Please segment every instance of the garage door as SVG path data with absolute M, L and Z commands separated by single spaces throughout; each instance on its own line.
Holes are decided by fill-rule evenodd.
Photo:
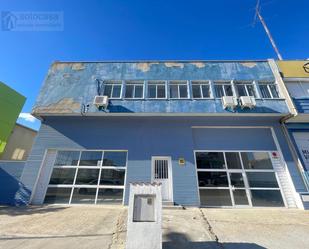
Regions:
M 273 166 L 274 162 L 279 156 L 277 152 L 263 151 L 196 151 L 195 153 L 199 192 L 200 198 L 200 202 L 202 206 L 211 206 L 222 207 L 226 206 L 269 207 L 284 207 L 284 202 L 279 183 L 277 174 Z
M 83 151 L 65 150 L 63 151 L 58 151 L 49 182 L 44 202 L 49 203 L 74 204 L 101 204 L 110 203 L 114 204 L 123 202 L 123 196 L 125 181 L 127 158 L 127 151 L 117 151 L 85 150 Z

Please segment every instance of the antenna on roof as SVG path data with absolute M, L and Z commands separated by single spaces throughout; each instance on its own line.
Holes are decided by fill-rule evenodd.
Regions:
M 258 18 L 263 26 L 266 33 L 276 54 L 279 60 L 282 60 L 282 56 L 281 55 L 269 30 L 261 14 L 261 11 L 260 0 L 257 0 L 257 3 L 255 9 L 255 14 L 253 24 L 254 26 L 257 20 L 257 18 Z

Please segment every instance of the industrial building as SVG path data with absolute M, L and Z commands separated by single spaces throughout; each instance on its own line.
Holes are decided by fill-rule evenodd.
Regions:
M 162 193 L 163 205 L 173 205 L 219 207 L 272 207 L 305 208 L 305 201 L 301 194 L 307 192 L 307 186 L 296 162 L 282 126 L 284 119 L 290 116 L 293 106 L 275 61 L 270 59 L 259 61 L 144 61 L 122 62 L 56 62 L 51 65 L 33 109 L 33 114 L 43 122 L 21 177 L 22 187 L 15 197 L 27 204 L 128 204 L 129 182 L 158 182 L 162 184 Z

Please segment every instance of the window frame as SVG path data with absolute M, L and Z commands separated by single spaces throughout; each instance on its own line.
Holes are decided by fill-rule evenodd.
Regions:
M 192 99 L 198 99 L 196 100 L 203 99 L 213 99 L 212 97 L 211 86 L 210 81 L 206 80 L 202 81 L 204 80 L 192 80 L 191 83 L 191 87 Z M 193 88 L 194 85 L 198 85 L 199 87 L 200 94 L 201 96 L 200 98 L 194 97 Z M 204 97 L 203 91 L 202 87 L 204 86 L 208 86 L 209 88 L 209 97 Z
M 121 150 L 123 149 L 115 150 L 99 150 L 93 149 L 95 150 L 89 149 L 90 150 L 84 149 L 81 150 L 77 149 L 64 149 L 56 149 L 55 162 L 59 151 L 75 151 L 79 152 L 79 156 L 78 160 L 77 165 L 56 165 L 58 166 L 53 165 L 51 172 L 50 171 L 49 182 L 52 175 L 54 168 L 61 169 L 71 168 L 75 169 L 75 173 L 74 178 L 72 184 L 50 184 L 48 182 L 44 198 L 45 198 L 48 188 L 70 188 L 71 192 L 69 200 L 68 205 L 76 205 L 72 201 L 73 196 L 75 188 L 89 188 L 96 189 L 95 201 L 91 205 L 97 205 L 98 196 L 100 189 L 122 189 L 123 191 L 122 202 L 122 206 L 124 203 L 124 199 L 126 191 L 127 172 L 128 160 L 128 150 Z M 106 170 L 104 169 L 125 170 L 124 175 L 124 185 L 108 185 L 100 184 L 102 170 Z M 78 174 L 79 169 L 94 169 L 99 170 L 98 179 L 97 184 L 89 185 L 91 184 L 76 184 L 76 181 Z M 104 156 L 105 152 L 126 152 L 126 162 L 124 166 L 104 166 L 103 164 Z M 102 154 L 99 166 L 86 166 L 80 165 L 81 157 L 83 151 L 103 152 Z M 58 206 L 58 203 L 53 204 Z M 61 205 L 65 205 L 62 202 Z M 103 204 L 105 203 L 100 203 Z
M 169 87 L 169 99 L 174 100 L 178 100 L 189 99 L 188 85 L 188 81 L 186 80 L 171 80 L 168 85 Z M 178 97 L 174 98 L 176 97 L 171 97 L 171 86 L 177 86 L 177 91 Z M 180 86 L 186 86 L 186 97 L 180 97 Z
M 144 94 L 145 90 L 144 92 L 145 86 L 145 81 L 141 80 L 137 80 L 135 81 L 125 81 L 125 88 L 124 95 L 124 99 L 129 100 L 144 99 L 144 96 L 145 92 Z M 136 86 L 142 86 L 142 97 L 135 97 L 135 92 Z M 127 86 L 133 86 L 133 97 L 126 97 Z
M 233 88 L 232 81 L 213 81 L 214 92 L 214 96 L 216 99 L 220 99 L 225 96 L 230 96 L 235 97 L 235 92 L 234 94 Z M 221 87 L 223 91 L 224 95 L 219 97 L 220 96 L 217 96 L 216 90 L 216 86 L 221 86 Z M 226 91 L 224 86 L 228 86 L 227 85 L 231 87 L 232 93 L 232 95 L 226 95 Z
M 147 81 L 147 99 L 154 100 L 166 100 L 167 98 L 167 85 L 165 80 L 151 80 Z M 156 89 L 156 97 L 149 97 L 149 87 L 150 85 L 154 85 Z M 164 86 L 165 97 L 163 98 L 158 98 L 158 86 Z
M 280 191 L 281 197 L 282 197 L 283 205 L 281 208 L 285 208 L 287 206 L 284 193 L 282 189 L 281 184 L 277 172 L 274 167 L 271 169 L 245 169 L 241 153 L 252 152 L 266 152 L 269 156 L 271 161 L 271 151 L 259 150 L 194 150 L 194 161 L 196 173 L 197 185 L 199 200 L 201 200 L 199 190 L 206 189 L 216 189 L 229 190 L 232 201 L 232 206 L 217 206 L 220 207 L 233 207 L 237 206 L 234 199 L 232 186 L 230 177 L 230 173 L 242 173 L 244 180 L 243 178 L 244 183 L 244 187 L 237 187 L 237 189 L 249 191 L 249 195 L 246 191 L 246 193 L 248 199 L 249 207 L 254 208 L 256 207 L 252 205 L 251 190 L 271 190 Z M 224 160 L 225 164 L 225 168 L 221 169 L 203 169 L 197 167 L 197 158 L 195 154 L 199 152 L 214 152 L 223 153 Z M 198 172 L 226 172 L 229 186 L 225 187 L 200 187 L 199 185 Z M 272 187 L 250 187 L 246 172 L 255 172 L 253 173 L 264 172 L 273 173 L 277 181 L 278 187 L 276 188 Z M 227 160 L 225 154 L 230 152 L 238 153 L 240 160 L 241 165 L 241 169 L 232 169 L 228 168 Z M 273 167 L 273 161 L 272 164 Z
M 278 99 L 282 99 L 282 97 L 281 97 L 278 85 L 276 82 L 277 81 L 257 81 L 259 90 L 260 92 L 260 98 L 263 99 L 269 100 L 273 99 L 278 100 Z M 264 97 L 263 96 L 260 86 L 263 86 L 261 85 L 266 86 L 268 93 L 271 97 L 270 98 Z M 272 92 L 270 88 L 270 85 L 273 85 L 275 87 L 278 97 L 274 97 Z
M 243 96 L 246 97 L 254 97 L 256 99 L 258 95 L 253 81 L 234 81 L 234 85 L 236 92 L 237 97 L 239 98 Z M 247 95 L 239 95 L 238 86 L 239 85 L 240 85 L 244 86 L 246 94 Z M 254 96 L 251 96 L 249 93 L 248 86 L 251 86 L 252 87 L 254 92 Z
M 121 80 L 107 80 L 103 82 L 105 83 L 104 84 L 103 95 L 109 96 L 105 94 L 106 85 L 107 86 L 112 86 L 111 93 L 109 99 L 122 99 L 123 91 L 123 85 Z M 113 96 L 114 86 L 117 86 L 115 85 L 120 86 L 120 92 L 119 97 L 111 97 Z

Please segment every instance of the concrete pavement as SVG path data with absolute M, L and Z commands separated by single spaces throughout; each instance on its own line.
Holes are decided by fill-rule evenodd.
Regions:
M 301 248 L 309 248 L 309 211 L 277 209 L 209 209 L 189 208 L 185 210 L 163 209 L 163 249 L 176 249 L 189 248 L 198 249 L 202 248 L 227 249 L 243 249 L 278 248 L 282 249 Z M 44 206 L 40 207 L 22 208 L 0 207 L 0 248 L 34 249 L 71 248 L 78 249 L 82 248 L 119 249 L 125 249 L 127 211 L 125 207 L 113 206 Z

